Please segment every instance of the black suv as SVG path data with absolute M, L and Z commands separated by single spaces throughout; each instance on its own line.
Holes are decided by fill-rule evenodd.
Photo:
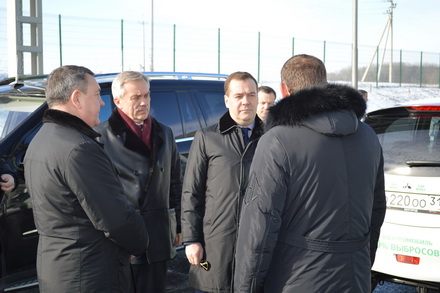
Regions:
M 1 203 L 0 208 L 0 292 L 13 291 L 36 285 L 36 255 L 38 239 L 38 234 L 34 224 L 30 198 L 25 186 L 22 163 L 27 148 L 30 142 L 42 125 L 43 112 L 46 108 L 44 87 L 48 76 L 41 76 L 20 80 L 7 80 L 0 82 L 0 155 L 17 174 L 19 180 L 17 189 L 8 195 L 0 194 Z M 151 115 L 161 122 L 171 127 L 175 136 L 182 162 L 182 169 L 186 166 L 187 155 L 195 132 L 200 129 L 215 123 L 227 110 L 224 103 L 224 85 L 225 75 L 189 73 L 148 73 L 143 73 L 150 78 L 151 102 Z M 111 83 L 117 74 L 98 75 L 95 77 L 101 88 L 101 96 L 105 104 L 100 113 L 100 122 L 106 121 L 115 107 L 111 93 Z

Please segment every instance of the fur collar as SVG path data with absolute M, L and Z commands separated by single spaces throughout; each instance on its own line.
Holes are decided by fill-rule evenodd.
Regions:
M 343 85 L 331 84 L 308 88 L 299 91 L 292 95 L 281 100 L 270 109 L 265 122 L 265 129 L 266 131 L 273 127 L 280 125 L 291 126 L 300 125 L 312 116 L 328 112 L 339 111 L 344 110 L 354 112 L 359 119 L 365 114 L 366 108 L 366 103 L 358 91 L 351 87 Z
M 93 139 L 102 136 L 97 132 L 95 131 L 82 120 L 78 117 L 63 111 L 51 109 L 46 109 L 42 119 L 43 123 L 55 123 L 67 127 L 74 129 L 88 136 Z

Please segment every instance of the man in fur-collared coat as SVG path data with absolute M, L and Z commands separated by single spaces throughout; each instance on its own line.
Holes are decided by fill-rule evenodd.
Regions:
M 266 122 L 266 132 L 259 141 L 251 168 L 248 188 L 244 200 L 237 244 L 234 292 L 370 292 L 370 270 L 373 263 L 381 226 L 385 215 L 385 200 L 382 150 L 375 133 L 369 126 L 359 121 L 366 109 L 365 101 L 355 89 L 341 85 L 327 84 L 325 66 L 318 58 L 306 55 L 297 55 L 288 60 L 282 70 L 282 93 L 285 98 L 270 109 Z

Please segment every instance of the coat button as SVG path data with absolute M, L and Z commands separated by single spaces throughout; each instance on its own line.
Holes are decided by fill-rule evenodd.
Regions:
M 137 170 L 136 169 L 133 173 L 135 176 L 139 176 L 141 173 Z
M 164 172 L 164 168 L 163 167 L 159 169 L 161 170 L 159 171 Z

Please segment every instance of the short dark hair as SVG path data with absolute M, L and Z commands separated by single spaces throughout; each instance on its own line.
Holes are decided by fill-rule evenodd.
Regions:
M 258 88 L 258 92 L 262 91 L 263 92 L 267 94 L 272 94 L 270 93 L 274 94 L 274 95 L 276 99 L 276 94 L 275 90 L 271 87 L 267 86 L 261 86 Z
M 63 105 L 67 103 L 71 94 L 76 90 L 80 90 L 81 92 L 86 93 L 88 84 L 87 79 L 87 74 L 94 76 L 93 72 L 87 68 L 81 66 L 71 65 L 68 65 L 59 67 L 52 71 L 48 78 L 45 89 L 47 104 L 50 109 L 53 105 Z
M 256 86 L 257 89 L 258 87 L 258 83 L 254 77 L 249 73 L 247 72 L 243 72 L 239 71 L 233 73 L 228 76 L 225 82 L 224 87 L 225 94 L 228 95 L 229 93 L 229 86 L 231 81 L 234 80 L 241 80 L 243 81 L 247 79 L 251 79 L 255 82 Z
M 287 60 L 283 66 L 281 72 L 281 80 L 288 88 L 290 95 L 297 91 L 306 88 L 313 86 L 323 85 L 327 83 L 327 74 L 325 66 L 323 62 L 319 59 L 313 56 L 304 54 L 299 54 L 301 55 L 296 55 Z

